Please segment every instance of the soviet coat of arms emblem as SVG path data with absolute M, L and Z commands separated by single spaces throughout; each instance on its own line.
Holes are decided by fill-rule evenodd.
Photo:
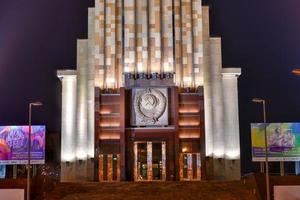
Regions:
M 165 88 L 138 88 L 134 90 L 133 99 L 134 114 L 132 122 L 132 125 L 142 126 L 151 125 L 167 125 L 168 123 L 168 119 L 167 104 L 168 106 L 167 89 Z

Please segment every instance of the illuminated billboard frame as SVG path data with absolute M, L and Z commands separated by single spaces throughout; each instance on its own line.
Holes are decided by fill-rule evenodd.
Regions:
M 268 147 L 268 160 L 272 162 L 273 161 L 300 161 L 300 123 L 266 123 L 266 128 Z M 265 123 L 252 123 L 251 126 L 252 155 L 252 161 L 257 162 L 265 161 L 265 127 Z
M 0 126 L 0 165 L 7 165 L 28 164 L 28 141 L 29 126 Z M 31 155 L 30 164 L 45 164 L 45 133 L 46 129 L 45 126 L 31 126 L 31 150 L 30 148 Z

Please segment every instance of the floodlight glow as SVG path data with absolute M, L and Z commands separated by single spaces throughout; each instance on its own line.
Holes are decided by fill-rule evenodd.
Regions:
M 84 151 L 82 150 L 80 150 L 76 152 L 76 158 L 79 160 L 86 160 L 87 156 L 87 153 Z
M 239 159 L 240 157 L 240 150 L 238 149 L 236 150 L 229 150 L 227 151 L 226 149 L 225 156 L 226 158 L 231 159 Z
M 188 87 L 192 85 L 192 77 L 183 77 L 183 80 L 184 86 L 188 86 Z
M 215 149 L 214 148 L 213 153 L 214 158 L 223 158 L 224 156 L 224 150 L 222 149 Z
M 115 79 L 113 78 L 111 78 L 107 77 L 106 79 L 106 83 L 108 88 L 114 88 L 115 83 Z
M 63 162 L 70 162 L 75 160 L 75 154 L 74 153 L 72 154 L 68 154 L 66 153 L 62 155 L 61 160 Z

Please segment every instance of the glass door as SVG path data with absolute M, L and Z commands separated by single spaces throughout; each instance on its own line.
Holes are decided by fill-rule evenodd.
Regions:
M 99 157 L 99 180 L 100 182 L 104 181 L 111 182 L 116 181 L 120 181 L 120 154 L 100 154 Z
M 135 142 L 134 145 L 134 180 L 137 181 L 157 181 L 166 180 L 166 169 L 165 165 L 166 161 L 166 147 L 165 142 Z
M 200 153 L 182 153 L 181 152 L 179 161 L 180 165 L 180 180 L 192 181 L 193 180 L 201 180 L 201 162 Z

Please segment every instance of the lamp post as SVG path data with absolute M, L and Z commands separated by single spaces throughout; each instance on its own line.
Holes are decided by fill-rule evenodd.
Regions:
M 31 152 L 31 123 L 32 111 L 32 107 L 35 106 L 40 106 L 44 105 L 40 102 L 31 102 L 33 103 L 29 103 L 29 123 L 28 140 L 28 147 L 27 145 L 28 150 L 28 154 L 27 171 L 27 200 L 30 200 L 30 168 Z
M 260 98 L 254 98 L 253 97 L 252 102 L 257 103 L 261 103 L 263 107 L 263 114 L 264 126 L 264 130 L 265 146 L 265 164 L 266 172 L 265 170 L 266 178 L 266 192 L 267 200 L 270 200 L 270 189 L 269 184 L 270 186 L 269 179 L 269 175 L 268 158 L 268 146 L 267 139 L 266 122 L 266 115 L 265 100 Z

